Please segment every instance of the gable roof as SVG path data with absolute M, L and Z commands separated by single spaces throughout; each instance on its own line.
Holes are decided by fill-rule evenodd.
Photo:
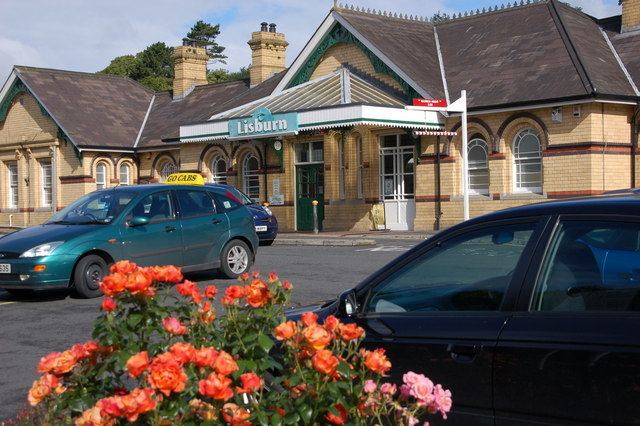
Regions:
M 615 35 L 611 40 L 621 60 L 624 64 L 630 76 L 638 87 L 640 84 L 640 30 L 632 33 Z
M 148 106 L 154 93 L 132 80 L 115 76 L 19 66 L 13 68 L 18 78 L 22 81 L 75 145 L 80 148 L 89 148 L 93 147 L 119 149 L 117 148 L 131 149 L 142 124 Z

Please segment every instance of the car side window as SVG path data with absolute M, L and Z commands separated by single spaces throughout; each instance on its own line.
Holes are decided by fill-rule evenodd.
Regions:
M 136 205 L 132 210 L 127 220 L 131 219 L 133 217 L 145 217 L 149 219 L 149 223 L 155 223 L 175 219 L 175 213 L 171 201 L 170 193 L 166 191 L 151 194 L 145 197 L 140 201 Z
M 480 229 L 464 233 L 445 241 L 403 267 L 374 288 L 365 305 L 364 311 L 374 313 L 448 311 L 494 311 L 499 310 L 502 300 L 511 281 L 512 275 L 538 223 L 519 223 Z
M 221 211 L 230 211 L 238 208 L 243 205 L 241 201 L 234 194 L 228 191 L 223 194 L 217 193 L 211 193 L 216 203 L 217 208 Z
M 539 311 L 568 312 L 603 311 L 640 311 L 640 223 L 627 222 L 577 221 L 563 221 L 557 229 L 542 267 L 534 295 L 532 309 Z
M 181 215 L 184 219 L 214 214 L 215 210 L 212 198 L 204 191 L 192 190 L 177 190 L 177 197 Z

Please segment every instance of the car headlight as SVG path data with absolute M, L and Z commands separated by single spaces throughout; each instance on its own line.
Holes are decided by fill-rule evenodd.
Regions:
M 52 242 L 39 245 L 32 248 L 26 251 L 19 256 L 22 258 L 26 258 L 47 256 L 52 254 L 55 249 L 59 246 L 65 242 L 63 241 L 55 241 L 57 242 Z
M 268 207 L 264 206 L 263 207 L 264 211 L 270 216 L 273 216 L 273 213 L 272 212 Z

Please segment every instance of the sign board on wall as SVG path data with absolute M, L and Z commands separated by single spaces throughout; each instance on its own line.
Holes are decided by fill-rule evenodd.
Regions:
M 272 182 L 272 193 L 269 198 L 269 203 L 272 205 L 284 205 L 284 196 L 281 192 L 280 187 L 280 179 L 278 178 L 274 178 Z
M 413 98 L 413 106 L 417 107 L 436 108 L 447 108 L 447 102 L 445 99 Z
M 268 108 L 264 107 L 260 107 L 249 117 L 228 120 L 229 140 L 240 139 L 252 139 L 270 137 L 281 135 L 295 134 L 298 130 L 298 114 L 294 112 L 292 113 L 272 114 Z

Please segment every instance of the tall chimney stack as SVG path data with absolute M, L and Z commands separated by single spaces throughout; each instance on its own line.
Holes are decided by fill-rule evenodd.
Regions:
M 277 33 L 275 23 L 262 22 L 260 30 L 252 33 L 251 39 L 248 43 L 252 51 L 252 61 L 250 69 L 250 83 L 251 87 L 259 84 L 273 75 L 285 69 L 285 55 L 288 44 L 283 33 Z
M 622 32 L 627 32 L 636 30 L 640 30 L 640 0 L 622 0 Z
M 175 47 L 172 54 L 174 64 L 173 98 L 178 98 L 182 97 L 194 86 L 207 84 L 207 68 L 208 56 L 205 48 L 201 47 L 197 47 L 195 41 L 185 38 L 182 46 Z

